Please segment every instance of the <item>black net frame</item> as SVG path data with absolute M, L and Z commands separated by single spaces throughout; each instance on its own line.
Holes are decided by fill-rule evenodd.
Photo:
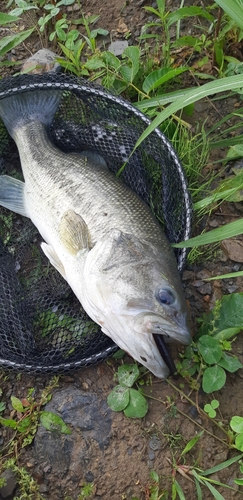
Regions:
M 144 114 L 127 101 L 83 79 L 59 73 L 48 73 L 40 75 L 21 75 L 0 80 L 0 100 L 24 92 L 37 90 L 58 89 L 63 91 L 61 102 L 51 127 L 51 138 L 58 148 L 66 152 L 79 152 L 91 150 L 103 157 L 109 169 L 115 174 L 121 171 L 120 175 L 124 182 L 149 204 L 156 217 L 163 222 L 166 235 L 171 243 L 176 243 L 190 238 L 192 218 L 192 206 L 184 171 L 172 146 L 163 133 L 156 128 L 131 155 L 135 145 L 141 134 L 151 122 Z M 98 326 L 91 322 L 73 293 L 64 280 L 55 269 L 48 265 L 39 245 L 41 240 L 37 231 L 29 220 L 12 214 L 10 235 L 6 227 L 0 232 L 5 244 L 0 243 L 0 366 L 26 372 L 47 373 L 63 372 L 96 363 L 109 357 L 117 348 L 113 341 L 103 334 Z M 21 179 L 21 170 L 17 149 L 7 132 L 4 125 L 0 123 L 0 168 L 2 174 L 16 175 Z M 175 251 L 178 264 L 178 272 L 182 271 L 186 258 L 186 248 Z M 9 212 L 0 208 L 0 222 L 8 220 Z M 19 164 L 18 169 L 13 173 L 11 163 L 13 157 Z M 39 269 L 34 274 L 30 269 Z

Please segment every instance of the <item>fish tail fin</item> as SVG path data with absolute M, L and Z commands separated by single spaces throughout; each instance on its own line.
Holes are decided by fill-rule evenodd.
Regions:
M 39 121 L 48 127 L 52 122 L 55 114 L 58 108 L 62 93 L 58 90 L 37 90 L 20 93 L 0 100 L 0 115 L 10 135 L 14 138 L 14 130 L 23 126 L 33 121 Z

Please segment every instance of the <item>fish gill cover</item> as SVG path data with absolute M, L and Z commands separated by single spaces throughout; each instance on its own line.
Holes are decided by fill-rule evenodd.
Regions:
M 21 75 L 0 80 L 0 99 L 31 90 L 61 89 L 62 99 L 51 127 L 51 137 L 56 146 L 64 152 L 80 152 L 90 150 L 103 157 L 109 169 L 116 175 L 125 164 L 120 176 L 127 185 L 143 198 L 151 208 L 157 218 L 164 223 L 165 232 L 170 242 L 178 242 L 190 237 L 192 212 L 191 203 L 183 170 L 176 154 L 170 143 L 160 131 L 156 130 L 145 139 L 132 155 L 131 154 L 138 139 L 150 122 L 146 117 L 128 102 L 82 79 L 67 75 L 55 74 Z M 99 326 L 92 322 L 66 282 L 53 267 L 49 265 L 40 247 L 41 237 L 29 219 L 0 208 L 0 236 L 3 242 L 0 247 L 0 366 L 30 372 L 53 372 L 64 371 L 96 363 L 112 354 L 118 348 L 111 339 L 102 333 Z M 22 180 L 22 175 L 17 148 L 0 121 L 0 174 L 7 174 Z M 185 264 L 186 250 L 176 250 L 179 273 Z

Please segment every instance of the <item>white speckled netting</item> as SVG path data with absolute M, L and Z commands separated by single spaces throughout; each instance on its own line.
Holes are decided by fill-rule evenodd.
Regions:
M 118 348 L 88 317 L 66 282 L 55 269 L 50 266 L 40 248 L 40 235 L 28 219 L 12 213 L 0 207 L 0 307 L 0 366 L 30 372 L 53 372 L 64 371 L 95 363 L 112 354 Z M 63 97 L 51 129 L 52 140 L 63 151 L 81 151 L 89 149 L 101 155 L 112 172 L 117 173 L 126 160 L 127 163 L 121 175 L 122 179 L 148 203 L 157 217 L 164 222 L 165 232 L 171 242 L 179 242 L 189 237 L 191 226 L 191 203 L 183 170 L 176 154 L 168 140 L 159 130 L 155 130 L 128 159 L 138 138 L 150 122 L 146 117 L 128 102 L 84 80 L 71 76 L 53 73 L 41 75 L 22 75 L 0 80 L 0 100 L 17 93 L 39 89 L 57 88 L 63 90 Z M 0 121 L 0 173 L 22 178 L 18 153 L 15 145 L 8 135 L 4 126 Z M 178 270 L 181 271 L 185 262 L 186 250 L 177 251 Z

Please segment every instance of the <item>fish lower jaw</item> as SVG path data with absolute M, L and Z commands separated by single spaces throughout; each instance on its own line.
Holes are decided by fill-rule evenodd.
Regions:
M 131 346 L 131 332 L 129 332 L 129 335 L 124 335 L 125 331 L 124 329 L 122 334 L 118 334 L 103 325 L 101 330 L 112 339 L 120 348 L 129 354 L 133 359 L 142 364 L 151 372 L 157 377 L 161 379 L 165 379 L 170 375 L 170 370 L 165 362 L 162 358 L 156 346 L 152 334 L 151 336 L 147 334 L 143 336 L 143 340 L 140 335 L 140 339 Z M 136 337 L 138 334 L 134 332 Z

